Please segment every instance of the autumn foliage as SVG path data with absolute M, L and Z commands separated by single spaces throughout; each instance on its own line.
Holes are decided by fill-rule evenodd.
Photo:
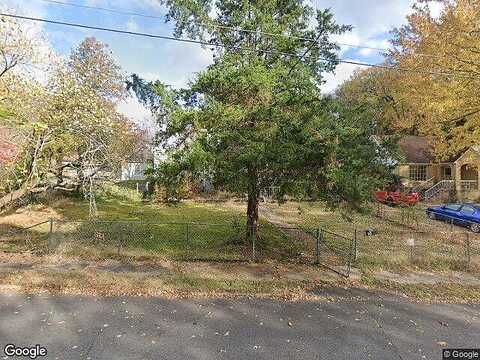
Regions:
M 376 109 L 376 119 L 392 131 L 426 136 L 431 138 L 438 160 L 446 159 L 458 154 L 468 147 L 480 143 L 480 2 L 468 0 L 438 0 L 444 7 L 439 17 L 433 17 L 428 1 L 417 1 L 406 25 L 393 31 L 392 43 L 394 47 L 387 55 L 385 65 L 392 66 L 394 70 L 378 69 L 371 69 L 357 73 L 337 93 L 350 104 L 364 104 Z

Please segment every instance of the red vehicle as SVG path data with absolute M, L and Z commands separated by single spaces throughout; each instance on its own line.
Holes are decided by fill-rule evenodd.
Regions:
M 420 198 L 419 193 L 413 190 L 407 192 L 393 191 L 375 191 L 374 195 L 377 201 L 384 203 L 390 206 L 402 205 L 406 205 L 410 206 L 414 205 L 419 202 Z

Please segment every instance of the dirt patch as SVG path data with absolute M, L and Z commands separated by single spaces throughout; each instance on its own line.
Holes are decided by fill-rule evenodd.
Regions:
M 45 292 L 55 294 L 110 296 L 130 295 L 134 296 L 178 298 L 213 297 L 253 297 L 295 300 L 339 298 L 360 298 L 369 299 L 369 293 L 355 293 L 354 288 L 361 287 L 374 291 L 383 290 L 423 301 L 441 302 L 445 301 L 458 302 L 480 299 L 480 280 L 471 274 L 453 273 L 446 274 L 420 273 L 398 274 L 383 272 L 363 276 L 361 280 L 344 279 L 331 272 L 315 266 L 308 265 L 269 263 L 258 264 L 250 263 L 237 264 L 232 263 L 184 262 L 165 261 L 157 262 L 131 262 L 127 263 L 113 260 L 95 262 L 63 258 L 59 256 L 47 256 L 40 258 L 30 257 L 26 255 L 21 258 L 3 254 L 2 258 L 8 260 L 0 265 L 0 291 L 16 291 L 34 293 Z
M 448 273 L 417 272 L 402 274 L 394 273 L 383 270 L 372 273 L 376 279 L 383 281 L 390 281 L 401 284 L 428 284 L 453 283 L 467 285 L 480 286 L 480 278 L 467 273 L 452 272 Z
M 31 269 L 34 265 L 31 263 L 4 263 L 0 264 L 0 271 L 5 270 L 24 270 Z
M 59 271 L 51 269 L 38 269 L 23 271 L 0 272 L 0 291 L 7 292 L 11 290 L 24 293 L 40 293 L 99 296 L 130 296 L 176 298 L 201 298 L 205 297 L 226 298 L 244 297 L 282 299 L 291 301 L 300 300 L 317 300 L 321 298 L 310 291 L 317 284 L 295 281 L 251 281 L 236 279 L 205 279 L 195 275 L 187 276 L 183 274 L 164 274 L 148 275 L 136 273 L 122 273 L 100 272 L 94 269 L 87 269 L 75 271 Z
M 31 226 L 38 223 L 49 220 L 50 218 L 60 220 L 64 217 L 51 207 L 41 204 L 33 204 L 35 205 L 30 205 L 20 208 L 15 211 L 11 213 L 2 215 L 0 218 L 0 224 L 12 224 L 18 227 L 26 227 Z
M 461 304 L 465 303 L 472 304 L 476 304 L 480 303 L 480 286 L 448 282 L 441 282 L 432 284 L 424 283 L 401 283 L 389 280 L 380 280 L 370 276 L 365 276 L 359 285 L 373 291 L 384 291 L 392 295 L 405 297 L 415 301 L 430 303 L 452 303 Z
M 339 278 L 334 274 L 316 266 L 297 264 L 259 263 L 246 263 L 242 264 L 228 263 L 189 262 L 187 263 L 177 263 L 174 269 L 184 274 L 195 274 L 200 277 L 220 279 L 232 277 L 243 280 L 283 280 L 287 279 L 301 281 L 334 281 Z
M 122 262 L 117 260 L 89 261 L 73 258 L 66 258 L 56 255 L 39 257 L 14 255 L 0 257 L 3 261 L 0 270 L 16 270 L 31 269 L 59 271 L 93 270 L 102 272 L 121 273 L 155 274 L 166 273 L 178 273 L 188 276 L 193 275 L 207 279 L 236 279 L 248 281 L 255 281 L 259 280 L 266 281 L 286 280 L 305 281 L 336 281 L 339 277 L 332 272 L 316 266 L 299 264 L 263 263 L 245 263 L 195 262 L 161 261 Z
M 2 256 L 6 261 L 0 268 L 0 289 L 16 288 L 29 292 L 46 292 L 64 294 L 121 295 L 126 294 L 136 296 L 188 297 L 209 296 L 221 297 L 244 296 L 290 299 L 304 299 L 318 296 L 310 291 L 319 283 L 333 283 L 340 280 L 336 275 L 315 266 L 271 263 L 222 263 L 163 261 L 123 262 L 114 260 L 96 261 L 87 261 L 76 258 L 68 258 L 57 255 L 38 257 L 22 257 L 18 256 Z
M 32 255 L 34 254 L 24 253 L 13 253 L 1 252 L 0 250 L 0 263 L 4 264 L 5 265 L 9 264 L 22 263 L 27 263 L 32 264 L 38 263 L 42 261 L 42 258 Z
M 116 273 L 147 273 L 152 274 L 165 273 L 171 271 L 167 268 L 162 266 L 157 265 L 143 264 L 132 264 L 119 263 L 115 264 L 112 264 L 95 266 L 94 268 L 99 271 L 109 272 Z

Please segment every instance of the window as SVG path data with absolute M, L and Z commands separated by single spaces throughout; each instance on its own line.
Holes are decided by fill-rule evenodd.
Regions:
M 410 165 L 409 170 L 409 176 L 410 180 L 415 181 L 426 181 L 427 179 L 427 165 Z
M 453 211 L 458 211 L 460 209 L 461 205 L 457 204 L 447 204 L 445 207 L 445 209 Z
M 443 179 L 447 180 L 451 180 L 452 178 L 452 171 L 451 167 L 445 167 L 441 168 L 443 169 Z
M 476 210 L 475 209 L 474 207 L 465 205 L 465 207 L 464 205 L 461 211 L 463 214 L 470 215 L 474 214 Z

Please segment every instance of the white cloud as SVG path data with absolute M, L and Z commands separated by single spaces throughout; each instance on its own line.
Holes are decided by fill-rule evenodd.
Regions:
M 433 2 L 429 4 L 429 6 L 430 10 L 433 17 L 436 18 L 440 17 L 441 14 L 444 8 L 444 5 L 438 2 Z
M 360 48 L 359 53 L 359 54 L 363 56 L 367 56 L 372 54 L 375 53 L 380 54 L 384 51 L 376 49 L 386 49 L 390 48 L 390 44 L 388 40 L 386 39 L 383 39 L 379 40 L 368 40 L 361 45 L 366 47 L 364 48 Z
M 362 68 L 361 66 L 352 64 L 341 63 L 337 67 L 334 74 L 330 73 L 325 76 L 326 83 L 322 87 L 322 93 L 326 94 L 334 92 L 337 87 L 345 81 L 349 79 L 355 70 Z
M 40 82 L 46 84 L 50 75 L 51 65 L 60 61 L 52 47 L 49 40 L 44 31 L 44 28 L 42 23 L 19 19 L 10 18 L 15 27 L 22 32 L 22 35 L 32 43 L 34 51 L 31 60 L 25 64 L 18 65 L 15 70 Z M 23 15 L 41 17 L 46 13 L 46 8 L 37 2 L 33 1 L 23 1 L 21 8 L 18 2 L 10 0 L 5 0 L 0 6 L 0 11 L 8 14 Z
M 406 16 L 412 12 L 413 0 L 315 0 L 319 8 L 330 8 L 332 11 L 337 22 L 343 24 L 350 24 L 354 26 L 353 31 L 331 38 L 336 42 L 358 46 L 363 46 L 382 49 L 389 48 L 390 44 L 388 41 L 389 33 L 393 28 L 401 26 L 406 23 Z M 337 68 L 335 75 L 329 74 L 326 76 L 327 82 L 322 89 L 325 93 L 332 92 L 339 85 L 350 77 L 359 66 L 346 64 L 340 64 Z M 382 51 L 371 49 L 342 46 L 339 54 L 341 58 L 348 51 L 354 50 L 356 57 L 361 58 L 372 56 L 374 58 L 381 55 Z M 429 3 L 430 10 L 433 16 L 438 17 L 443 9 L 443 5 L 433 1 Z M 349 51 L 350 57 L 354 56 Z
M 43 17 L 47 12 L 47 6 L 43 3 L 38 1 L 32 0 L 25 0 L 20 2 L 17 0 L 2 0 L 2 4 L 0 7 L 3 10 L 14 10 L 8 12 L 26 16 Z
M 85 2 L 87 6 L 109 7 L 107 8 L 121 9 L 144 8 L 154 10 L 166 10 L 159 0 L 134 0 L 136 1 L 128 0 L 86 0 Z
M 388 41 L 389 33 L 394 27 L 398 27 L 406 22 L 406 17 L 411 11 L 414 0 L 316 0 L 315 2 L 319 9 L 330 8 L 334 15 L 335 20 L 339 23 L 344 24 L 349 24 L 354 26 L 352 31 L 341 35 L 332 37 L 333 40 L 339 43 L 383 49 L 391 47 Z M 323 93 L 329 93 L 334 91 L 336 87 L 349 78 L 360 66 L 348 64 L 340 64 L 337 68 L 335 74 L 326 74 L 327 83 L 322 88 Z M 377 58 L 382 55 L 382 51 L 373 49 L 342 46 L 338 56 L 344 57 L 347 52 L 350 58 L 354 57 L 354 60 L 362 60 L 366 57 Z
M 143 72 L 139 74 L 140 77 L 148 81 L 154 81 L 158 80 L 162 81 L 162 77 L 159 73 L 153 72 Z
M 155 121 L 150 111 L 137 101 L 139 100 L 132 96 L 121 102 L 117 106 L 117 110 L 128 118 L 133 122 L 143 129 L 153 129 L 155 125 Z
M 340 48 L 339 55 L 341 56 L 347 51 L 351 49 L 351 47 L 350 46 L 342 45 L 343 44 L 347 44 L 356 46 L 361 44 L 361 39 L 358 33 L 348 32 L 346 33 L 332 36 L 331 40 L 339 44 Z
M 175 87 L 185 87 L 189 80 L 212 63 L 212 54 L 210 50 L 204 49 L 197 45 L 107 34 L 95 31 L 95 36 L 109 44 L 118 63 L 129 73 L 137 73 L 148 80 L 160 80 Z M 338 23 L 355 25 L 352 32 L 334 37 L 335 41 L 348 44 L 382 48 L 389 47 L 386 39 L 388 31 L 405 23 L 405 17 L 410 11 L 414 0 L 311 0 L 320 8 L 331 8 Z M 83 4 L 162 16 L 167 11 L 158 0 L 84 0 Z M 124 26 L 130 30 L 170 35 L 171 24 L 167 26 L 161 21 L 141 21 L 136 17 L 122 17 L 104 13 L 109 20 L 116 21 L 115 26 Z M 327 82 L 323 87 L 323 92 L 332 92 L 338 84 L 349 78 L 358 65 L 341 64 L 334 75 L 327 75 Z M 118 107 L 128 116 L 141 123 L 149 113 L 141 105 L 131 100 Z M 39 0 L 23 0 L 21 4 L 21 13 L 39 16 L 47 15 L 48 8 Z M 356 49 L 342 45 L 340 56 L 355 59 L 362 59 L 376 56 L 378 52 L 371 49 Z M 75 39 L 79 34 L 77 29 L 73 31 L 68 30 L 63 33 L 61 40 L 64 45 L 68 35 Z M 434 14 L 439 14 L 441 10 L 437 3 L 430 5 Z M 19 0 L 3 0 L 2 3 L 19 6 Z M 92 31 L 85 31 L 85 35 L 91 35 Z M 75 45 L 72 40 L 68 46 Z M 55 40 L 61 41 L 58 35 Z M 58 32 L 65 30 L 60 28 Z
M 130 31 L 135 32 L 139 30 L 139 27 L 137 23 L 131 18 L 130 18 L 126 24 L 127 30 Z
M 398 26 L 404 23 L 405 17 L 410 11 L 414 0 L 363 0 L 359 1 L 345 0 L 318 0 L 318 8 L 331 8 L 337 22 L 345 24 L 350 24 L 354 26 L 353 33 L 358 35 L 360 39 L 364 40 L 372 37 L 380 33 L 388 31 L 394 26 Z
M 166 83 L 177 88 L 185 87 L 189 81 L 193 79 L 197 73 L 205 69 L 213 60 L 212 53 L 209 49 L 205 49 L 198 45 L 192 44 L 175 44 L 168 47 L 168 51 L 164 56 L 164 60 L 157 72 L 163 77 L 159 78 Z

